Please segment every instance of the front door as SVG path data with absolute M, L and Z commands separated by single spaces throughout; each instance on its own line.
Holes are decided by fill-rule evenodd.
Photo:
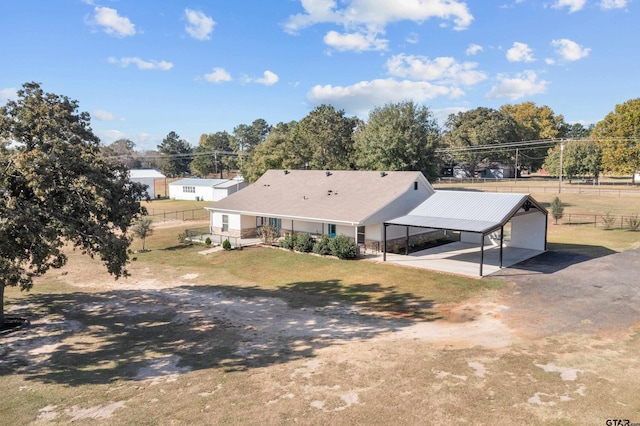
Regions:
M 334 224 L 328 224 L 327 227 L 327 234 L 328 234 L 330 238 L 335 238 L 336 234 L 336 225 Z

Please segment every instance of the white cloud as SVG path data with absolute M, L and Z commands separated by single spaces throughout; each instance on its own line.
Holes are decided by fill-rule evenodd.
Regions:
M 558 0 L 553 4 L 552 8 L 558 8 L 568 7 L 570 13 L 576 12 L 581 10 L 584 6 L 586 2 L 586 0 Z
M 114 35 L 121 37 L 128 36 L 132 36 L 136 34 L 135 26 L 128 18 L 120 16 L 116 10 L 108 7 L 95 7 L 94 12 L 94 23 L 102 27 L 107 34 Z
M 145 61 L 138 57 L 124 57 L 119 59 L 114 57 L 109 57 L 108 60 L 109 63 L 120 65 L 122 67 L 127 67 L 132 64 L 136 65 L 138 69 L 143 70 L 161 70 L 165 71 L 169 70 L 173 68 L 173 64 L 169 62 L 165 61 L 159 61 L 153 60 Z
M 354 50 L 359 52 L 363 51 L 378 50 L 386 50 L 388 45 L 388 40 L 376 38 L 376 33 L 363 34 L 361 33 L 352 33 L 340 34 L 335 31 L 330 31 L 325 35 L 324 40 L 325 44 L 340 51 Z
M 431 61 L 428 57 L 399 54 L 392 57 L 387 61 L 386 66 L 390 75 L 414 80 L 435 81 L 442 83 L 451 84 L 473 85 L 487 78 L 485 73 L 475 70 L 477 63 L 468 62 L 460 63 L 451 57 L 438 57 Z
M 584 48 L 577 43 L 571 40 L 567 39 L 552 40 L 552 46 L 556 48 L 556 53 L 561 56 L 564 60 L 571 61 L 575 61 L 583 58 L 588 56 L 591 50 L 590 48 Z
M 110 112 L 103 110 L 95 110 L 93 113 L 92 117 L 100 121 L 112 121 L 116 120 L 116 118 L 114 114 Z
M 262 84 L 266 86 L 270 86 L 278 82 L 279 81 L 279 77 L 274 73 L 271 71 L 267 70 L 263 72 L 263 77 L 261 78 L 253 79 L 249 81 L 251 81 L 258 84 Z
M 203 12 L 190 9 L 185 9 L 185 14 L 188 24 L 185 29 L 190 36 L 198 40 L 209 40 L 214 27 L 216 23 L 212 18 L 204 14 Z
M 465 54 L 469 56 L 474 55 L 484 50 L 482 46 L 477 44 L 470 44 L 467 49 Z
M 506 57 L 509 62 L 531 62 L 535 61 L 532 50 L 527 44 L 518 42 L 514 42 L 513 47 L 508 50 Z
M 418 43 L 419 39 L 419 38 L 418 34 L 412 32 L 405 39 L 407 43 L 414 44 Z
M 5 89 L 0 89 L 0 103 L 5 104 L 7 101 L 12 100 L 17 98 L 17 89 L 13 88 L 3 88 Z
M 528 96 L 545 93 L 548 85 L 548 81 L 540 80 L 534 71 L 528 70 L 518 74 L 514 78 L 510 78 L 505 74 L 498 74 L 499 84 L 492 87 L 491 91 L 485 97 L 489 99 L 498 99 L 507 98 L 511 100 L 516 100 Z
M 420 23 L 431 18 L 437 18 L 448 21 L 452 21 L 456 30 L 466 29 L 471 24 L 473 17 L 465 3 L 455 0 L 433 0 L 429 1 L 417 0 L 388 1 L 374 0 L 346 0 L 339 2 L 346 6 L 339 10 L 336 0 L 299 0 L 305 12 L 290 16 L 284 26 L 285 30 L 290 33 L 295 33 L 303 29 L 319 23 L 334 23 L 348 28 L 361 27 L 382 31 L 388 23 L 406 20 Z
M 621 9 L 626 7 L 629 1 L 630 0 L 602 0 L 600 3 L 600 7 L 605 10 L 612 9 Z
M 218 83 L 231 81 L 232 79 L 231 75 L 223 68 L 217 67 L 213 68 L 212 72 L 204 75 L 204 79 L 209 82 L 214 83 Z
M 308 100 L 313 104 L 320 104 L 324 103 L 333 105 L 350 113 L 361 116 L 367 114 L 374 106 L 381 106 L 389 102 L 398 102 L 409 99 L 421 103 L 439 96 L 460 97 L 463 93 L 460 89 L 432 84 L 428 82 L 399 81 L 390 78 L 367 81 L 363 81 L 350 86 L 317 85 L 313 87 L 307 95 Z

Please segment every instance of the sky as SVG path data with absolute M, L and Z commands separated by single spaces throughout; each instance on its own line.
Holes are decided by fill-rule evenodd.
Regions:
M 549 106 L 569 123 L 595 124 L 622 103 L 640 96 L 640 0 L 479 0 L 466 2 L 454 0 L 153 0 L 5 0 L 0 2 L 0 106 L 5 104 L 25 82 L 40 82 L 43 90 L 78 100 L 80 111 L 90 112 L 92 129 L 105 145 L 123 137 L 134 141 L 136 150 L 154 150 L 172 130 L 195 147 L 202 134 L 227 131 L 260 118 L 271 124 L 302 119 L 318 105 L 329 104 L 365 121 L 373 108 L 408 100 L 427 106 L 442 127 L 449 114 L 474 109 L 526 102 Z

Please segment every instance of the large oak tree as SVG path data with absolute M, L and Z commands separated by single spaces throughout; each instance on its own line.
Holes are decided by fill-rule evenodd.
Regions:
M 26 83 L 18 92 L 17 100 L 12 100 L 0 109 L 0 272 L 0 323 L 4 323 L 4 289 L 8 286 L 19 286 L 23 291 L 31 288 L 35 277 L 42 275 L 51 268 L 59 268 L 68 261 L 63 247 L 67 244 L 85 253 L 100 258 L 110 273 L 117 277 L 127 275 L 128 250 L 131 240 L 128 233 L 130 225 L 144 213 L 139 200 L 146 195 L 143 186 L 129 181 L 127 168 L 123 165 L 106 159 L 101 155 L 99 140 L 90 128 L 90 115 L 85 112 L 78 112 L 78 102 L 63 96 L 44 92 L 38 83 Z

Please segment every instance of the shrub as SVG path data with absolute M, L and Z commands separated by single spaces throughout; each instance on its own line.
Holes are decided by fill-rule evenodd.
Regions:
M 188 245 L 192 244 L 192 241 L 188 239 L 187 234 L 185 233 L 182 233 L 178 234 L 178 239 L 179 243 Z
M 274 227 L 269 225 L 266 225 L 261 228 L 260 236 L 264 244 L 273 244 L 277 237 L 277 233 L 275 228 Z
M 207 237 L 205 240 L 205 245 L 210 246 L 212 242 L 210 237 Z
M 313 251 L 314 241 L 310 234 L 306 233 L 302 233 L 295 236 L 295 241 L 294 245 L 296 251 L 307 253 Z
M 295 236 L 291 234 L 287 234 L 280 242 L 280 247 L 290 250 L 293 250 L 295 245 Z
M 559 197 L 555 197 L 552 202 L 551 205 L 551 214 L 555 221 L 555 224 L 557 224 L 559 219 L 563 218 L 564 208 L 561 201 Z
M 222 244 L 223 249 L 229 251 L 227 250 L 231 250 L 231 244 L 229 240 L 230 239 L 225 239 L 223 243 Z
M 396 254 L 399 254 L 400 252 L 400 246 L 398 244 L 394 244 L 392 248 L 392 252 Z M 430 243 L 432 242 L 430 239 Z
M 356 257 L 356 245 L 354 241 L 347 237 L 343 235 L 339 235 L 334 238 L 330 240 L 329 245 L 331 252 L 331 254 L 341 259 L 351 259 Z
M 640 230 L 640 219 L 637 213 L 634 215 L 626 219 L 627 225 L 630 231 L 635 231 L 633 232 Z
M 313 246 L 313 252 L 320 255 L 330 255 L 331 253 L 330 243 L 331 239 L 328 235 L 321 235 L 320 239 L 316 240 Z
M 602 220 L 605 230 L 609 230 L 613 229 L 615 222 L 616 218 L 609 212 L 606 213 L 606 214 L 602 216 Z

